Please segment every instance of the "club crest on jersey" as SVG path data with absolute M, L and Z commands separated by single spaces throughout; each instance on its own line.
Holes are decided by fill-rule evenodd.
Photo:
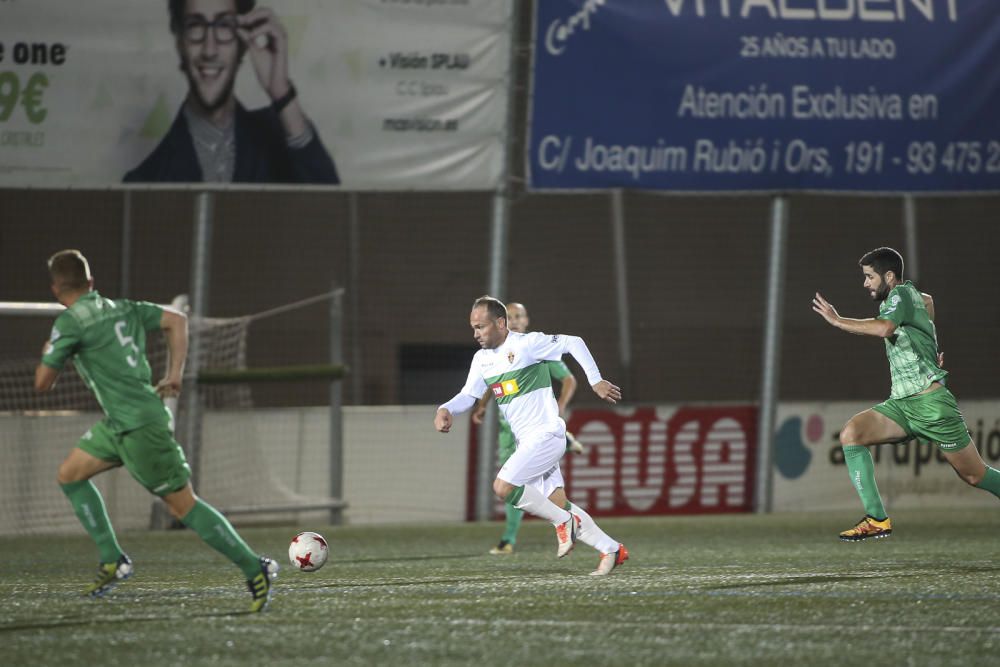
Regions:
M 508 364 L 509 363 L 513 363 L 515 357 L 515 353 L 513 351 L 509 351 L 507 355 Z
M 490 385 L 495 397 L 499 399 L 500 398 L 518 393 L 520 389 L 515 378 Z

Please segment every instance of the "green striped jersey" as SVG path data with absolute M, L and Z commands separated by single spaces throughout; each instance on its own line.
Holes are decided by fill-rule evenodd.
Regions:
M 167 419 L 166 409 L 151 383 L 151 371 L 146 355 L 146 332 L 160 328 L 162 308 L 152 303 L 122 299 L 113 300 L 102 297 L 96 290 L 82 296 L 57 317 L 42 359 L 44 365 L 60 371 L 68 359 L 72 358 L 76 370 L 93 393 L 104 411 L 112 428 L 117 432 L 126 432 L 147 424 Z
M 909 280 L 894 287 L 880 306 L 878 319 L 891 321 L 897 325 L 893 335 L 884 340 L 891 373 L 891 398 L 896 399 L 914 395 L 928 388 L 933 382 L 942 380 L 948 373 L 937 365 L 938 352 L 935 326 L 928 313 L 921 294 Z

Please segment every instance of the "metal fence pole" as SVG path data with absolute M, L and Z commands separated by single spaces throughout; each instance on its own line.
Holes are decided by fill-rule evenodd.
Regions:
M 906 279 L 916 282 L 919 280 L 919 270 L 916 204 L 914 195 L 906 195 L 903 200 L 904 208 L 904 256 L 905 262 L 904 275 Z
M 331 498 L 338 499 L 343 498 L 343 444 L 342 379 L 334 379 L 330 384 L 329 446 L 330 450 L 329 473 L 329 493 Z M 334 295 L 330 305 L 330 365 L 342 365 L 343 361 L 342 339 L 343 317 L 343 303 L 344 289 L 334 287 Z M 331 524 L 336 525 L 342 523 L 342 509 L 332 507 L 330 515 Z
M 485 520 L 491 517 L 490 509 L 493 498 L 491 481 L 494 473 L 494 453 L 497 441 L 498 420 L 495 402 L 491 400 L 487 405 L 487 411 L 479 430 L 479 435 L 476 482 L 478 487 L 475 496 L 477 500 L 475 516 L 477 520 Z M 506 190 L 498 190 L 493 197 L 493 211 L 490 238 L 490 267 L 487 293 L 505 300 L 507 246 L 508 242 L 509 208 Z
M 132 190 L 125 189 L 123 195 L 120 272 L 121 272 L 119 295 L 123 298 L 129 298 L 131 286 L 132 226 Z
M 506 299 L 506 268 L 510 217 L 509 195 L 515 102 L 517 87 L 517 76 L 516 59 L 518 41 L 519 3 L 511 4 L 509 49 L 507 74 L 508 88 L 507 117 L 505 130 L 501 138 L 501 165 L 500 184 L 493 194 L 489 254 L 489 270 L 487 288 L 488 293 L 502 300 Z M 497 435 L 497 421 L 495 405 L 491 402 L 479 431 L 479 442 L 476 481 L 478 488 L 475 493 L 476 503 L 475 517 L 478 521 L 490 518 L 493 498 L 491 481 L 494 473 L 494 457 Z
M 622 368 L 622 375 L 619 381 L 626 399 L 631 395 L 632 358 L 631 345 L 631 334 L 627 279 L 628 272 L 625 233 L 624 197 L 622 189 L 616 189 L 611 192 L 612 214 L 613 255 L 615 279 L 620 363 Z
M 769 263 L 763 352 L 758 427 L 758 451 L 756 471 L 755 511 L 759 513 L 770 513 L 773 503 L 773 467 L 774 429 L 780 374 L 781 315 L 783 307 L 785 250 L 787 242 L 788 212 L 787 199 L 781 195 L 772 199 L 771 212 Z
M 348 265 L 349 312 L 349 327 L 351 334 L 351 373 L 350 380 L 353 405 L 363 404 L 361 336 L 360 332 L 361 266 L 361 226 L 358 193 L 353 192 L 348 195 L 349 240 Z
M 190 318 L 198 323 L 190 328 L 189 352 L 185 372 L 185 392 L 187 396 L 185 415 L 185 445 L 193 472 L 192 483 L 196 480 L 200 463 L 202 412 L 200 389 L 196 380 L 202 364 L 202 346 L 201 321 L 208 309 L 208 289 L 210 270 L 211 241 L 213 226 L 213 193 L 201 192 L 195 196 L 195 224 L 192 254 L 190 304 Z

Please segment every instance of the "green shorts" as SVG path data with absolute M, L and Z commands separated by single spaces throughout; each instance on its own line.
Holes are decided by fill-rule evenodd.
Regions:
M 101 460 L 124 466 L 139 483 L 154 495 L 163 496 L 182 489 L 190 479 L 191 471 L 183 452 L 167 425 L 166 421 L 148 424 L 126 433 L 116 433 L 107 425 L 107 420 L 103 420 L 87 431 L 78 443 L 80 449 Z
M 899 425 L 912 438 L 937 444 L 940 449 L 946 452 L 959 451 L 969 444 L 971 437 L 953 394 L 945 387 L 923 394 L 919 394 L 900 399 L 889 399 L 871 409 L 884 415 Z

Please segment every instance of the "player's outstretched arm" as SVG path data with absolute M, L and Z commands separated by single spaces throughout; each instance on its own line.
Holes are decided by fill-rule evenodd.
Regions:
M 444 433 L 449 431 L 453 422 L 453 416 L 468 411 L 477 401 L 476 397 L 460 392 L 448 402 L 439 406 L 436 413 L 434 423 L 437 430 Z
M 935 311 L 933 298 L 930 294 L 924 293 L 920 293 L 929 317 L 931 321 L 935 321 Z M 944 368 L 944 352 L 939 350 L 936 358 L 937 364 L 940 368 Z
M 595 393 L 603 400 L 611 404 L 615 404 L 622 399 L 621 389 L 617 386 L 606 380 L 602 380 L 591 386 Z
M 453 418 L 451 412 L 444 408 L 438 408 L 435 416 L 434 423 L 436 430 L 443 433 L 449 432 L 453 422 Z
M 891 337 L 895 332 L 896 324 L 889 320 L 871 318 L 863 319 L 846 318 L 839 315 L 835 307 L 817 292 L 812 302 L 812 309 L 822 317 L 830 324 L 835 327 L 856 335 L 868 335 L 883 338 Z
M 933 321 L 935 318 L 935 313 L 933 297 L 929 294 L 925 293 L 921 293 L 921 296 L 928 314 L 929 318 Z
M 186 362 L 188 347 L 188 319 L 184 313 L 170 308 L 164 308 L 161 318 L 160 327 L 164 333 L 168 350 L 167 374 L 156 386 L 157 393 L 163 398 L 170 398 L 180 396 L 183 379 L 183 372 Z
M 560 416 L 565 415 L 566 408 L 574 395 L 576 391 L 578 384 L 574 376 L 568 375 L 562 379 L 559 394 L 557 400 Z
M 58 377 L 59 371 L 40 362 L 35 370 L 34 388 L 36 392 L 43 393 L 50 391 L 53 387 Z M 50 340 L 46 340 L 43 346 L 42 351 L 43 357 L 50 345 Z

